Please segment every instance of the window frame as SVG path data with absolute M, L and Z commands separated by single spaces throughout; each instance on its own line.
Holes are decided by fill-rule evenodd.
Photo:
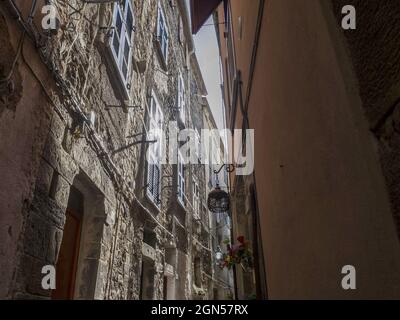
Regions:
M 195 145 L 196 149 L 195 152 L 198 163 L 199 164 L 201 164 L 202 156 L 202 150 L 201 139 L 201 135 L 197 129 L 195 131 Z
M 156 31 L 159 46 L 162 58 L 163 58 L 165 63 L 166 65 L 168 60 L 169 42 L 169 32 L 168 27 L 163 10 L 160 3 L 158 4 L 157 23 L 157 33 Z M 161 33 L 161 20 L 162 18 L 163 26 L 164 27 L 162 30 L 164 31 L 162 35 Z M 164 51 L 163 42 L 164 36 L 165 34 L 165 53 Z
M 178 90 L 177 105 L 179 117 L 183 124 L 186 120 L 186 91 L 185 84 L 182 73 L 180 72 L 179 71 L 178 80 Z
M 198 182 L 194 180 L 192 185 L 193 187 L 192 193 L 193 191 L 193 199 L 192 204 L 194 212 L 199 218 L 200 216 L 200 208 L 201 204 L 200 197 L 200 187 Z
M 181 45 L 183 45 L 185 40 L 184 29 L 183 21 L 181 16 L 180 15 L 178 22 L 178 40 Z
M 177 195 L 178 201 L 184 208 L 186 207 L 185 202 L 186 198 L 185 194 L 186 190 L 186 184 L 185 175 L 186 171 L 185 164 L 183 160 L 183 156 L 180 150 L 178 152 L 177 173 Z
M 135 23 L 135 18 L 133 8 L 130 0 L 125 0 L 123 11 L 119 3 L 120 2 L 114 4 L 113 15 L 113 31 L 110 37 L 108 45 L 110 49 L 112 58 L 121 86 L 122 86 L 127 97 L 129 97 L 129 92 L 131 84 L 131 74 L 133 55 L 134 32 L 133 27 Z M 131 14 L 132 22 L 132 29 L 129 33 L 127 23 L 129 21 L 128 16 L 129 12 Z M 118 34 L 118 25 L 117 27 L 118 15 L 121 20 L 121 27 L 120 34 Z M 115 47 L 115 40 L 118 36 L 118 53 Z M 129 49 L 127 56 L 126 58 L 126 45 Z M 126 66 L 126 71 L 124 74 L 124 63 Z
M 161 162 L 163 149 L 162 148 L 163 141 L 162 140 L 162 124 L 164 116 L 161 106 L 157 97 L 152 90 L 151 98 L 149 114 L 148 113 L 149 132 L 156 135 L 151 137 L 153 139 L 157 139 L 157 142 L 149 145 L 148 150 L 148 155 L 152 161 L 147 163 L 147 187 L 146 193 L 148 198 L 158 207 L 160 207 L 161 197 L 161 185 L 162 167 Z M 159 174 L 158 181 L 155 181 L 154 169 L 151 167 L 153 166 L 158 169 Z M 157 185 L 158 190 L 150 189 L 155 185 Z M 152 171 L 151 177 L 149 176 Z

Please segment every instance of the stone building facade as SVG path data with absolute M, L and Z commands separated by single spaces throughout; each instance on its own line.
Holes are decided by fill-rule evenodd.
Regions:
M 215 254 L 213 261 L 215 266 L 213 277 L 214 282 L 213 291 L 213 300 L 225 299 L 224 300 L 235 298 L 235 294 L 233 272 L 225 267 L 220 267 L 221 261 L 217 260 L 223 258 L 223 253 L 227 251 L 227 242 L 231 244 L 231 231 L 232 225 L 230 212 L 224 212 L 211 215 L 211 243 L 213 251 Z M 207 194 L 213 191 L 217 183 L 224 191 L 229 191 L 229 185 L 228 181 L 229 177 L 226 170 L 220 170 L 222 166 L 225 162 L 224 155 L 226 155 L 225 145 L 220 136 L 214 135 L 214 145 L 220 149 L 220 152 L 211 153 L 215 159 L 210 159 L 208 169 L 205 176 Z M 211 130 L 217 128 L 213 116 L 207 104 L 204 108 L 204 128 Z M 219 173 L 214 173 L 219 171 Z
M 206 167 L 202 165 L 178 164 L 161 164 L 160 150 L 178 142 L 168 138 L 169 131 L 188 128 L 200 130 L 204 127 L 202 99 L 206 92 L 194 51 L 185 1 L 128 0 L 119 2 L 90 3 L 83 1 L 31 1 L 11 0 L 0 3 L 0 229 L 0 297 L 26 299 L 178 299 L 211 298 L 214 285 L 213 275 L 214 271 L 210 215 L 206 207 Z M 56 267 L 57 289 L 44 290 L 42 268 L 47 265 Z M 56 28 L 45 29 L 42 23 L 49 11 L 41 10 L 46 4 L 57 8 Z M 167 139 L 159 140 L 153 129 L 161 129 Z M 147 155 L 156 159 L 151 164 Z

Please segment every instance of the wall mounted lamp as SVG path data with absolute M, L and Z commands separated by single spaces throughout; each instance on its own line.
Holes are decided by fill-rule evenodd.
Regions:
M 210 212 L 215 213 L 221 213 L 229 211 L 230 207 L 230 198 L 229 194 L 225 191 L 221 189 L 218 182 L 217 181 L 216 187 L 209 193 L 207 201 L 207 205 Z M 235 170 L 235 166 L 232 164 L 223 164 L 219 170 L 214 170 L 214 172 L 217 176 L 225 166 L 226 171 L 229 173 L 233 172 Z

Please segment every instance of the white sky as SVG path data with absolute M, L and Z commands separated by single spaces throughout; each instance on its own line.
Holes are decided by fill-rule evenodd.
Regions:
M 196 49 L 196 53 L 208 93 L 208 97 L 207 98 L 218 128 L 222 129 L 225 127 L 224 123 L 222 110 L 223 106 L 221 90 L 220 84 L 221 84 L 219 56 L 219 52 L 215 28 L 213 24 L 213 20 L 211 16 L 196 35 L 194 35 L 194 40 Z

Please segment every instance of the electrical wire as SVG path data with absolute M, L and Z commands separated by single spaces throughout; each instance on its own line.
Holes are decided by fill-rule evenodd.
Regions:
M 120 197 L 124 197 L 128 203 L 130 203 L 129 198 L 123 191 L 125 183 L 121 175 L 106 152 L 102 143 L 97 137 L 96 134 L 87 123 L 87 120 L 80 107 L 78 101 L 74 95 L 70 90 L 62 77 L 42 48 L 40 55 L 44 64 L 48 67 L 61 91 L 62 94 L 70 101 L 72 109 L 67 110 L 70 114 L 73 117 L 77 115 L 84 120 L 84 129 L 85 135 L 89 144 L 99 157 L 100 161 L 102 161 L 104 169 L 115 184 L 116 190 L 120 192 Z M 65 120 L 56 104 L 50 96 L 44 84 L 26 60 L 23 54 L 23 42 L 27 29 L 26 22 L 24 22 L 22 17 L 19 17 L 22 22 L 24 29 L 21 36 L 18 47 L 17 54 L 14 60 L 10 75 L 8 75 L 6 81 L 10 78 L 21 53 L 24 62 L 40 85 L 43 91 L 61 119 Z M 140 206 L 157 224 L 167 234 L 174 238 L 174 234 L 170 233 L 148 210 L 134 195 L 135 200 Z M 30 14 L 28 20 L 28 27 L 31 27 L 31 23 L 34 15 L 34 10 L 33 8 Z M 33 5 L 32 8 L 36 7 L 36 1 L 33 1 Z M 115 244 L 114 247 L 112 257 L 115 255 Z M 146 106 L 147 108 L 148 106 L 145 98 Z M 99 156 L 105 154 L 105 157 Z M 115 230 L 119 230 L 118 226 Z
M 44 64 L 48 67 L 61 91 L 62 95 L 68 99 L 72 108 L 67 110 L 73 117 L 77 116 L 84 120 L 85 135 L 86 139 L 98 156 L 107 174 L 115 184 L 117 191 L 118 189 L 129 204 L 130 197 L 123 190 L 127 190 L 125 181 L 113 162 L 110 158 L 104 147 L 102 142 L 98 139 L 96 134 L 93 130 L 87 123 L 87 119 L 79 105 L 78 101 L 67 85 L 50 58 L 45 53 L 43 47 L 39 54 Z M 6 82 L 10 78 L 23 49 L 23 42 L 28 28 L 31 28 L 37 1 L 33 0 L 32 9 L 28 18 L 28 23 L 24 21 L 21 15 L 19 18 L 22 22 L 24 29 L 21 35 L 16 56 L 14 60 L 12 69 L 10 73 L 7 77 Z M 34 76 L 39 83 L 46 96 L 62 120 L 66 122 L 62 113 L 47 91 L 46 87 L 26 60 L 22 53 L 23 60 Z M 174 238 L 174 235 L 168 231 L 158 219 L 152 215 L 150 211 L 133 195 L 136 201 L 139 205 L 156 223 L 165 233 Z M 147 77 L 151 72 L 154 72 L 154 49 L 147 59 L 146 65 L 150 65 L 149 62 L 152 61 L 152 66 L 142 78 L 146 77 L 154 81 L 154 77 Z M 144 118 L 140 116 L 144 129 L 146 129 Z M 145 107 L 149 110 L 147 99 L 144 99 Z M 83 6 L 77 11 L 80 13 L 84 10 Z M 136 66 L 137 68 L 137 61 L 133 59 Z M 203 246 L 206 250 L 211 251 L 210 249 Z M 153 36 L 150 32 L 147 35 Z M 34 34 L 36 30 L 31 30 Z M 189 201 L 186 202 L 191 206 Z M 143 92 L 140 94 L 143 96 Z M 143 32 L 142 28 L 140 31 Z
M 9 82 L 14 72 L 17 63 L 21 54 L 22 49 L 26 34 L 26 29 L 22 30 L 20 38 L 18 42 L 17 51 L 9 72 L 7 76 L 3 78 L 0 78 L 0 83 Z M 33 0 L 27 22 L 29 24 L 31 24 L 35 14 L 37 5 L 37 0 Z

